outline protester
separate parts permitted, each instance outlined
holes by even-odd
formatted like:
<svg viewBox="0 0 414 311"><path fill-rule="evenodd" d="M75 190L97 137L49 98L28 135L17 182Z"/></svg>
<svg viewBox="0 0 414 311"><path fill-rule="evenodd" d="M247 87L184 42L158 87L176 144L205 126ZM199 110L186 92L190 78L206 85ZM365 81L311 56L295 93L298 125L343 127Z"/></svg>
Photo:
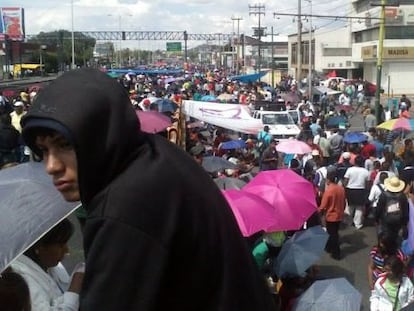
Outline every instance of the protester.
<svg viewBox="0 0 414 311"><path fill-rule="evenodd" d="M403 262L396 256L392 256L387 259L385 265L385 273L381 275L375 284L374 290L372 291L370 299L370 311L392 311L399 310L413 303L414 303L414 286L405 274L405 267Z"/></svg>
<svg viewBox="0 0 414 311"><path fill-rule="evenodd" d="M74 231L74 227L69 220L64 219L24 253L13 262L11 266L14 271L18 273L24 278L28 285L30 290L31 304L33 310L66 310L74 311L79 309L79 295L81 288L83 277L83 272L76 272L71 279L65 268L60 262L68 251L67 243Z"/></svg>
<svg viewBox="0 0 414 311"><path fill-rule="evenodd" d="M369 173L364 167L364 160L361 156L357 156L355 160L355 166L348 168L344 176L344 185L346 188L347 206L345 212L347 215L347 217L353 219L353 223L356 229L361 229L364 225L364 220L365 204L367 199L368 193L369 177ZM351 224L352 220L347 222Z"/></svg>
<svg viewBox="0 0 414 311"><path fill-rule="evenodd" d="M277 140L272 139L269 146L265 149L262 155L261 160L261 169L262 171L271 170L276 170L278 167L278 162L279 156L278 158L278 153L276 150L276 146L278 142Z"/></svg>
<svg viewBox="0 0 414 311"><path fill-rule="evenodd" d="M19 274L15 272L10 268L8 268L0 274L0 305L2 311L31 311L30 295L29 288L26 282L23 277Z"/></svg>
<svg viewBox="0 0 414 311"><path fill-rule="evenodd" d="M379 225L379 231L387 231L394 234L395 237L399 236L405 239L407 234L407 227L409 216L409 207L407 198L404 193L405 187L405 183L397 177L396 176L384 179L384 185L385 191L380 196L378 200L376 214L376 220Z"/></svg>
<svg viewBox="0 0 414 311"><path fill-rule="evenodd" d="M68 72L57 78L37 96L31 109L22 121L24 139L34 152L43 157L46 170L52 177L57 188L67 201L81 200L87 211L87 218L84 229L84 245L87 268L80 299L80 310L165 310L169 309L196 310L274 310L274 304L263 277L260 273L243 238L230 208L216 185L201 167L183 151L162 137L140 131L139 121L126 93L115 81L100 71L92 69L81 69Z"/></svg>
<svg viewBox="0 0 414 311"><path fill-rule="evenodd" d="M10 163L14 163L19 161L18 154L19 156L19 150L20 134L11 124L11 118L9 114L0 115L0 168L6 164Z"/></svg>
<svg viewBox="0 0 414 311"><path fill-rule="evenodd" d="M377 184L372 184L368 198L368 199L370 203L371 210L371 214L375 217L379 198L384 191L385 191L384 182L387 177L388 179L388 177L387 173L383 172L381 172L379 178L379 183Z"/></svg>
<svg viewBox="0 0 414 311"><path fill-rule="evenodd" d="M391 256L397 256L401 261L406 262L407 258L403 253L399 247L399 245L395 239L394 235L390 234L386 231L382 231L378 236L378 244L372 247L369 254L370 258L368 266L368 282L371 290L373 290L376 282L380 275L385 272L385 260Z"/></svg>
<svg viewBox="0 0 414 311"><path fill-rule="evenodd" d="M326 177L326 187L322 197L322 200L318 210L325 219L325 223L329 238L326 245L326 251L331 254L331 257L336 260L340 259L339 233L339 228L340 224L343 219L346 199L345 191L343 187L338 185L335 183L336 177L336 171L328 170Z"/></svg>

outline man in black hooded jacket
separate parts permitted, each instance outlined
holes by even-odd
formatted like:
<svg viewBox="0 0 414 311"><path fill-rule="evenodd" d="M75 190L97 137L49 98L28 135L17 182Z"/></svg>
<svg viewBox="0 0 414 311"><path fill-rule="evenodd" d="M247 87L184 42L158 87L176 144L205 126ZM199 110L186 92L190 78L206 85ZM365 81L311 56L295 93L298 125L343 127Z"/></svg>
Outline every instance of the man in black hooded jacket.
<svg viewBox="0 0 414 311"><path fill-rule="evenodd" d="M139 122L126 93L116 82L98 70L82 69L67 72L53 82L38 95L31 109L22 121L24 140L38 156L43 156L47 173L52 176L55 186L68 201L80 200L87 209L87 217L84 229L84 241L86 268L80 299L80 310L141 310L216 310L229 311L274 310L273 302L262 276L256 266L229 207L224 198L210 178L191 157L162 137L141 132Z"/></svg>

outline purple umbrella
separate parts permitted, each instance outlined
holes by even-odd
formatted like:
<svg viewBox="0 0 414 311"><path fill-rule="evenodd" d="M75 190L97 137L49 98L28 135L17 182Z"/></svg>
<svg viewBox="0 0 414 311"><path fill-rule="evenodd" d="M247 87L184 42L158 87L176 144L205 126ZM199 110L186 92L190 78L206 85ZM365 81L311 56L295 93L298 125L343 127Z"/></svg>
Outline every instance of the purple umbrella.
<svg viewBox="0 0 414 311"><path fill-rule="evenodd" d="M141 126L141 130L144 132L151 133L157 133L162 131L169 127L172 123L170 118L157 111L146 111L136 110L137 117L139 118Z"/></svg>

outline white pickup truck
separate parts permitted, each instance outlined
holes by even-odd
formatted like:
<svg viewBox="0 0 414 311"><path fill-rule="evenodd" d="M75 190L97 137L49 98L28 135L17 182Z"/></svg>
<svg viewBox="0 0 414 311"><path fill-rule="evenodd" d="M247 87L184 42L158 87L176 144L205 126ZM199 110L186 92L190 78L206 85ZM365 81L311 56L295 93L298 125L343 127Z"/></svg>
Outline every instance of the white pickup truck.
<svg viewBox="0 0 414 311"><path fill-rule="evenodd" d="M300 131L294 120L288 111L275 111L257 110L252 112L252 117L256 119L260 119L265 127L265 125L269 126L269 132L275 139L282 140L292 138L296 138Z"/></svg>

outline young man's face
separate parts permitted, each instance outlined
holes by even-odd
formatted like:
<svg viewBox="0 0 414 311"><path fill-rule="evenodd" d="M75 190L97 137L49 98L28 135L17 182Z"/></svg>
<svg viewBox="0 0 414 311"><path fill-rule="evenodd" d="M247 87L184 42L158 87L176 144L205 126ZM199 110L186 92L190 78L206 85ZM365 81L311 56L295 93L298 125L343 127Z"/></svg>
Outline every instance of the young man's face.
<svg viewBox="0 0 414 311"><path fill-rule="evenodd" d="M76 155L72 145L67 141L65 137L58 133L56 133L49 136L38 136L36 139L36 144L43 154L43 159L47 173L52 176L55 187L63 196L65 200L71 202L80 200L80 195L78 182L77 163Z"/></svg>

